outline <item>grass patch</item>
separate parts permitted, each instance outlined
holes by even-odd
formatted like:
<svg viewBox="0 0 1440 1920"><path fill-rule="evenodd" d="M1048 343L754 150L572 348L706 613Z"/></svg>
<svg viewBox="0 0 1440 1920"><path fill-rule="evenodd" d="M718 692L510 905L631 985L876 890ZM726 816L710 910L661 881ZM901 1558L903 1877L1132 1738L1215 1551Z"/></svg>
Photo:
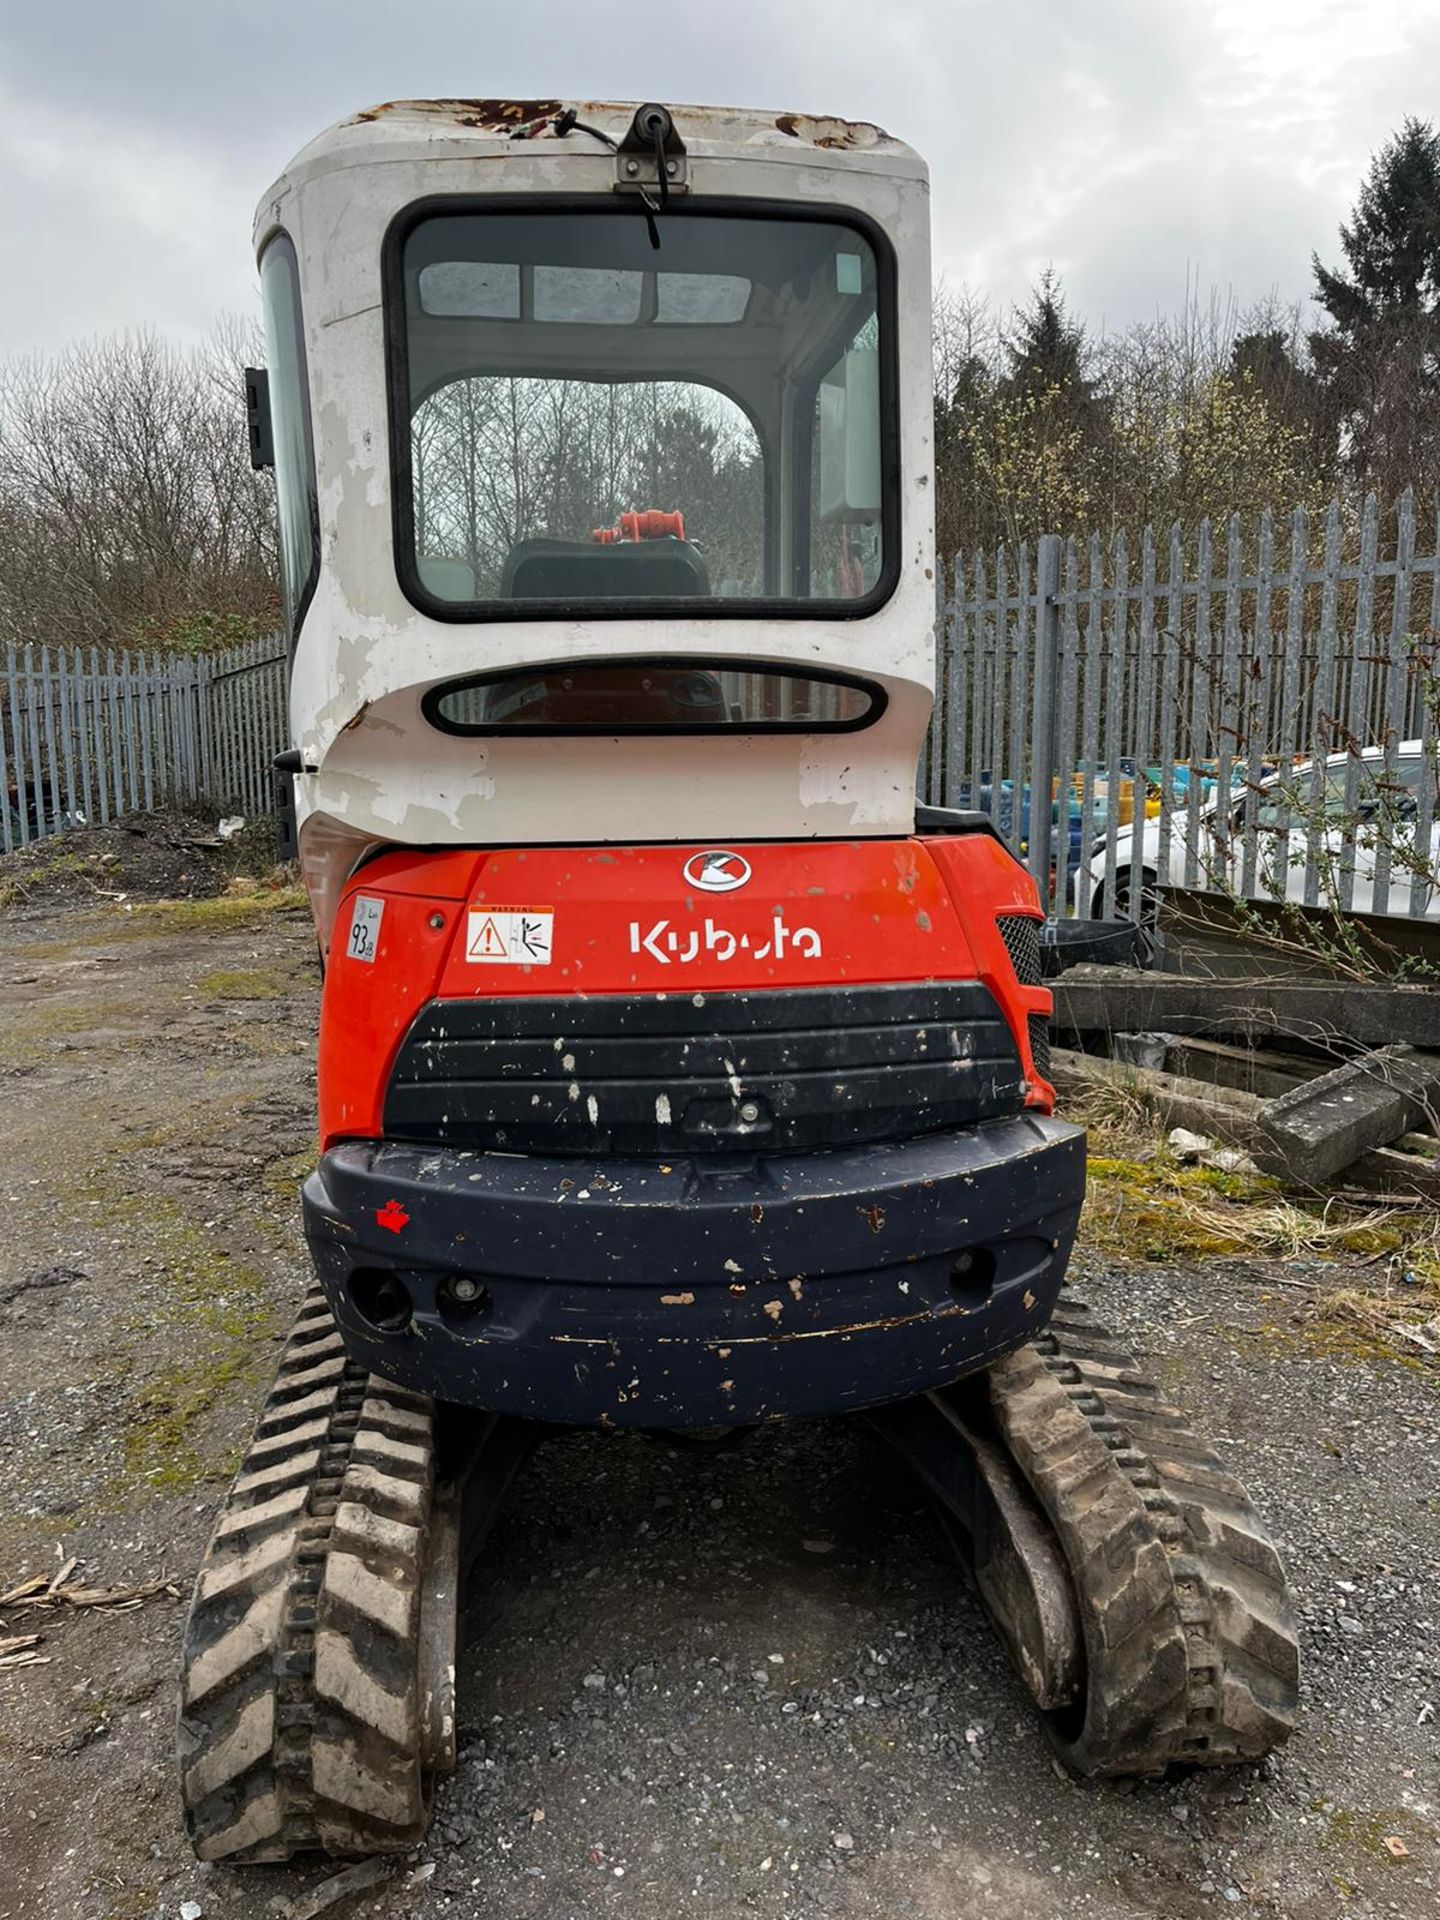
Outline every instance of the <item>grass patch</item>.
<svg viewBox="0 0 1440 1920"><path fill-rule="evenodd" d="M1286 1276L1298 1312L1288 1327L1267 1327L1266 1337L1334 1358L1398 1358L1440 1371L1440 1223L1430 1208L1355 1204L1333 1197L1290 1197L1276 1180L1249 1168L1230 1171L1179 1161L1164 1142L1142 1101L1121 1082L1089 1094L1071 1109L1090 1133L1089 1184L1081 1231L1082 1244L1103 1257L1150 1263L1201 1263L1218 1258L1308 1264L1308 1273Z"/></svg>
<svg viewBox="0 0 1440 1920"><path fill-rule="evenodd" d="M1329 1815L1324 1844L1332 1850L1348 1857L1353 1865L1361 1861L1376 1861L1388 1867L1401 1867L1429 1857L1437 1836L1435 1830L1410 1809L1400 1808L1362 1810L1347 1808L1331 1808L1322 1803L1315 1810ZM1399 1837L1408 1847L1411 1860L1391 1855L1383 1844L1387 1837Z"/></svg>
<svg viewBox="0 0 1440 1920"><path fill-rule="evenodd" d="M1404 1248L1404 1234L1391 1210L1359 1211L1336 1201L1308 1202L1286 1199L1273 1179L1179 1164L1167 1150L1158 1147L1146 1161L1092 1158L1085 1230L1088 1242L1100 1252L1159 1261L1193 1255L1287 1258L1346 1254L1367 1257Z"/></svg>
<svg viewBox="0 0 1440 1920"><path fill-rule="evenodd" d="M204 975L198 983L200 992L208 997L231 1000L272 1001L285 997L286 983L276 971L252 970L221 970Z"/></svg>
<svg viewBox="0 0 1440 1920"><path fill-rule="evenodd" d="M91 1004L64 1004L37 996L22 1007L8 1007L0 1016L0 1064L12 1067L34 1067L53 1057L57 1044L73 1036L105 1031L111 1050L116 1045L115 1028L137 1011L133 1004L113 1002L104 1008Z"/></svg>
<svg viewBox="0 0 1440 1920"><path fill-rule="evenodd" d="M199 1447L195 1436L226 1390L238 1382L250 1383L253 1369L244 1347L237 1347L232 1353L211 1357L199 1366L179 1366L133 1393L127 1403L122 1449L126 1482L161 1492L183 1492L218 1476L217 1467Z"/></svg>
<svg viewBox="0 0 1440 1920"><path fill-rule="evenodd" d="M1290 1328L1268 1327L1271 1339L1301 1343L1320 1356L1351 1359L1398 1358L1440 1371L1440 1228L1428 1210L1363 1209L1335 1200L1298 1201L1281 1196L1274 1180L1180 1165L1165 1149L1157 1147L1146 1161L1092 1158L1081 1241L1104 1256L1151 1263L1199 1263L1216 1258L1308 1263L1314 1277L1286 1276L1298 1313Z"/></svg>
<svg viewBox="0 0 1440 1920"><path fill-rule="evenodd" d="M179 1494L227 1478L236 1466L232 1448L216 1446L212 1419L234 1393L257 1398L272 1374L281 1319L262 1274L229 1255L175 1200L150 1190L125 1192L109 1186L103 1173L92 1169L72 1190L80 1202L99 1201L108 1222L159 1261L167 1277L163 1295L147 1315L136 1311L116 1328L105 1377L96 1385L115 1398L121 1465L96 1512L122 1511L146 1495Z"/></svg>
<svg viewBox="0 0 1440 1920"><path fill-rule="evenodd" d="M62 880L78 882L83 879L95 886L96 875L91 863L78 853L48 850L53 842L36 843L29 849L20 849L12 856L4 878L0 880L0 911L29 902L35 890Z"/></svg>
<svg viewBox="0 0 1440 1920"><path fill-rule="evenodd" d="M5 1026L23 1039L43 1040L93 1030L107 1023L116 1011L114 1004L101 1009L93 1004L62 1004L55 1001L36 998L28 1003L22 1011L11 1011L5 1015Z"/></svg>
<svg viewBox="0 0 1440 1920"><path fill-rule="evenodd" d="M253 881L236 883L223 895L190 899L114 902L98 900L66 940L29 941L15 950L28 961L64 958L86 951L160 935L227 931L258 925L276 914L309 913L309 900L301 887L288 882L270 887Z"/></svg>
<svg viewBox="0 0 1440 1920"><path fill-rule="evenodd" d="M263 1178L264 1187L272 1198L289 1209L297 1204L300 1187L316 1166L317 1150L313 1148L306 1149L275 1161L266 1168Z"/></svg>
<svg viewBox="0 0 1440 1920"><path fill-rule="evenodd" d="M1373 1287L1340 1286L1316 1291L1306 1309L1302 1324L1313 1346L1340 1358L1380 1352L1440 1375L1440 1269L1429 1253L1411 1265L1403 1254L1393 1259Z"/></svg>
<svg viewBox="0 0 1440 1920"><path fill-rule="evenodd" d="M121 910L139 930L180 933L222 930L249 924L272 914L308 910L308 898L299 886L286 885L267 888L257 885L219 896L199 899L129 903Z"/></svg>

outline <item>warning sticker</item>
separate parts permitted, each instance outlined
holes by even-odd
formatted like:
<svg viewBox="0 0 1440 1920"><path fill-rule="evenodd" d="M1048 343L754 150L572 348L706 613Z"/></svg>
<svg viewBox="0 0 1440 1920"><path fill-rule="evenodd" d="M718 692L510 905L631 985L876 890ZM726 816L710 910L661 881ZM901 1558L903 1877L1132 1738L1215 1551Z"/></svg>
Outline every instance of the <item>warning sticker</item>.
<svg viewBox="0 0 1440 1920"><path fill-rule="evenodd" d="M385 902L381 899L360 895L355 898L346 951L349 957L355 960L373 964L377 956L379 936Z"/></svg>
<svg viewBox="0 0 1440 1920"><path fill-rule="evenodd" d="M466 948L466 960L477 963L531 965L544 965L550 963L552 950L553 908L520 909L480 907L469 909Z"/></svg>

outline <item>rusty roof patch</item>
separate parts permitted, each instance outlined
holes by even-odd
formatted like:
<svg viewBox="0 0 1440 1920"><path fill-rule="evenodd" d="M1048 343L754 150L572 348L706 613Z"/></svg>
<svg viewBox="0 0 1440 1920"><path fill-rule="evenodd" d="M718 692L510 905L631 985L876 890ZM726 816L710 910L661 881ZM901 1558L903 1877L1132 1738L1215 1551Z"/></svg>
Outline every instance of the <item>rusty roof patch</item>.
<svg viewBox="0 0 1440 1920"><path fill-rule="evenodd" d="M482 130L512 131L533 126L537 133L547 121L561 112L564 103L555 99L512 100L457 97L422 101L407 100L386 102L354 115L352 124L371 122L402 109L428 111L439 117L448 117L460 125Z"/></svg>
<svg viewBox="0 0 1440 1920"><path fill-rule="evenodd" d="M786 112L776 117L775 124L779 131L791 137L825 149L846 150L869 148L891 137L873 123L847 121L839 119Z"/></svg>

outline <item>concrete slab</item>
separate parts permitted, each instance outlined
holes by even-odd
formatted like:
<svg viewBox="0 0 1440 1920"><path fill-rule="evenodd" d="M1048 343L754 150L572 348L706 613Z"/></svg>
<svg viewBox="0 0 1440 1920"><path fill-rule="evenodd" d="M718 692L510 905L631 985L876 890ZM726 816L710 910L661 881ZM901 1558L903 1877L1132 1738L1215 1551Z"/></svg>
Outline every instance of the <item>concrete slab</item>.
<svg viewBox="0 0 1440 1920"><path fill-rule="evenodd" d="M1350 1166L1368 1151L1390 1145L1440 1104L1440 1054L1420 1052L1403 1043L1370 1052L1269 1102L1258 1116L1250 1150L1261 1169L1293 1183L1317 1185Z"/></svg>
<svg viewBox="0 0 1440 1920"><path fill-rule="evenodd" d="M1052 1050L1052 1081L1060 1097L1058 1111L1063 1119L1066 1115L1066 1097L1094 1090L1120 1088L1132 1093L1166 1130L1178 1126L1226 1143L1244 1146L1249 1143L1262 1103L1255 1096L1172 1074L1061 1049Z"/></svg>
<svg viewBox="0 0 1440 1920"><path fill-rule="evenodd" d="M1271 978L1221 981L1085 968L1064 975L1054 982L1054 1034L1164 1031L1172 1034L1251 1039L1282 1035L1312 1043L1382 1047L1399 1039L1421 1048L1440 1048L1440 991L1425 987L1395 987L1344 981L1321 983L1298 981L1279 969Z"/></svg>

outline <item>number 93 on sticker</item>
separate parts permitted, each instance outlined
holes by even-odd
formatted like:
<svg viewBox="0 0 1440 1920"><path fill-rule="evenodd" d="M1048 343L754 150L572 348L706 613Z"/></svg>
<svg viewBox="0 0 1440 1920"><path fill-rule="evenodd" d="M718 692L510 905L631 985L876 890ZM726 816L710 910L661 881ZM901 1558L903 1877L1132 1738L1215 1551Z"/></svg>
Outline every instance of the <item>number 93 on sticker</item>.
<svg viewBox="0 0 1440 1920"><path fill-rule="evenodd" d="M385 903L383 899L359 895L354 900L351 922L345 950L350 959L370 964L376 961L381 926Z"/></svg>
<svg viewBox="0 0 1440 1920"><path fill-rule="evenodd" d="M465 956L468 962L481 964L546 965L552 958L553 908L522 908L473 907L468 911Z"/></svg>

